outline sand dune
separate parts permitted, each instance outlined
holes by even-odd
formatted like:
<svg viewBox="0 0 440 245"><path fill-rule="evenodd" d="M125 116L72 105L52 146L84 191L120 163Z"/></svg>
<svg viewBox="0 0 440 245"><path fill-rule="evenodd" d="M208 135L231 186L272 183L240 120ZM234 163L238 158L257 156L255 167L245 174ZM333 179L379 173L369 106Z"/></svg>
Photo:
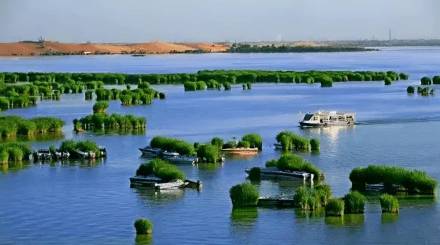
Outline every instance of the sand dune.
<svg viewBox="0 0 440 245"><path fill-rule="evenodd" d="M200 51L205 52L226 52L228 45L209 43L177 43L159 42L137 43L127 44L123 43L119 44L115 43L64 43L48 41L43 42L26 42L4 43L0 43L0 56L29 56L65 54L122 54L160 54L171 53L196 52Z"/></svg>

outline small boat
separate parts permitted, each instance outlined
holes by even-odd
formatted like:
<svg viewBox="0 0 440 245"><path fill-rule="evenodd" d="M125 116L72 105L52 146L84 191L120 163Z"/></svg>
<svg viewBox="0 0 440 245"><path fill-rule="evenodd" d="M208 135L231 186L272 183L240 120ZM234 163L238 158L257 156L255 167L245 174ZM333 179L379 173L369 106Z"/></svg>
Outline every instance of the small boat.
<svg viewBox="0 0 440 245"><path fill-rule="evenodd" d="M276 150L282 150L283 148L281 143L275 143L274 146Z"/></svg>
<svg viewBox="0 0 440 245"><path fill-rule="evenodd" d="M68 159L70 157L70 153L68 152L66 152L56 151L55 154L56 159Z"/></svg>
<svg viewBox="0 0 440 245"><path fill-rule="evenodd" d="M149 146L145 146L147 147L141 148L138 149L142 152L142 156L146 157L150 157L152 158L161 156L162 150L157 148L153 148Z"/></svg>
<svg viewBox="0 0 440 245"><path fill-rule="evenodd" d="M35 152L34 152L33 156L35 160L50 160L52 159L52 155L50 151L51 150L45 149L41 149L39 150Z"/></svg>
<svg viewBox="0 0 440 245"><path fill-rule="evenodd" d="M227 154L239 155L250 156L258 154L259 150L258 148L224 148L226 149L222 149L222 153L223 152Z"/></svg>
<svg viewBox="0 0 440 245"><path fill-rule="evenodd" d="M330 112L324 111L319 111L315 113L308 113L304 116L303 120L299 122L301 127L316 127L337 126L351 126L355 124L355 113L351 113L331 111Z"/></svg>
<svg viewBox="0 0 440 245"><path fill-rule="evenodd" d="M312 182L314 178L314 174L302 171L286 171L280 170L276 168L270 167L266 168L261 168L260 171L261 176L272 177L286 177L299 178L305 180L303 181L310 179ZM245 171L248 175L251 169L247 169Z"/></svg>
<svg viewBox="0 0 440 245"><path fill-rule="evenodd" d="M169 161L176 164L195 164L197 161L197 157L185 156L178 154L180 153L175 152L171 152L164 151L161 155L162 159Z"/></svg>
<svg viewBox="0 0 440 245"><path fill-rule="evenodd" d="M177 180L170 182L163 182L160 178L153 176L135 176L130 178L130 187L148 187L153 188L157 190L174 189L182 188L186 186L185 182L181 180Z"/></svg>

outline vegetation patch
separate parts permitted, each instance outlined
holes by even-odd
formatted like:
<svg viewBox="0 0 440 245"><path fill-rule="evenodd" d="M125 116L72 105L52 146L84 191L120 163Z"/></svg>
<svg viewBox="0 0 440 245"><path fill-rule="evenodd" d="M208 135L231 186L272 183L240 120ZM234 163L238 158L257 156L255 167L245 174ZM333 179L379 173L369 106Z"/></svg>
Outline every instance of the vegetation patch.
<svg viewBox="0 0 440 245"><path fill-rule="evenodd" d="M283 131L277 134L276 139L277 140L278 144L280 144L283 151L298 151L307 152L312 151L319 152L320 147L320 143L318 139L309 139L298 135L290 131Z"/></svg>
<svg viewBox="0 0 440 245"><path fill-rule="evenodd" d="M131 115L107 114L105 111L108 106L108 102L97 102L93 107L93 114L73 121L74 126L74 130L78 132L87 130L90 131L96 131L103 130L107 131L128 132L143 132L146 127L146 121L144 117L138 117Z"/></svg>
<svg viewBox="0 0 440 245"><path fill-rule="evenodd" d="M178 154L190 156L197 154L193 145L183 140L179 139L171 138L160 136L156 136L151 140L150 145L153 148L158 148L164 151L175 152L180 153Z"/></svg>
<svg viewBox="0 0 440 245"><path fill-rule="evenodd" d="M434 195L437 182L434 178L428 176L425 172L417 170L408 170L404 168L395 166L375 165L371 165L367 167L359 167L352 170L350 174L350 179L352 183L352 189L361 191L365 191L368 184L383 184L385 192L392 193L402 189L410 194L425 194Z"/></svg>
<svg viewBox="0 0 440 245"><path fill-rule="evenodd" d="M345 213L349 214L364 213L364 208L366 200L365 196L360 193L361 192L355 191L353 191L345 195L344 199L345 207Z"/></svg>
<svg viewBox="0 0 440 245"><path fill-rule="evenodd" d="M380 202L381 208L383 213L399 213L399 203L397 198L391 195L387 194L384 194L380 196Z"/></svg>
<svg viewBox="0 0 440 245"><path fill-rule="evenodd" d="M95 142L88 140L82 141L66 140L61 143L59 150L61 152L67 152L69 153L71 158L75 159L79 159L83 158L85 153L90 158L100 158L105 156L105 155L100 148Z"/></svg>
<svg viewBox="0 0 440 245"><path fill-rule="evenodd" d="M309 173L314 175L314 179L317 180L323 178L323 175L319 169L311 163L307 161L299 156L291 153L285 153L277 160L268 161L266 164L267 167L275 167L283 171L301 171Z"/></svg>
<svg viewBox="0 0 440 245"><path fill-rule="evenodd" d="M151 234L153 229L153 227L152 223L148 219L142 218L141 219L137 219L134 224L134 225L136 232L137 235L144 235Z"/></svg>
<svg viewBox="0 0 440 245"><path fill-rule="evenodd" d="M303 186L299 187L296 192L293 199L296 207L302 210L317 210L322 207L326 206L331 196L331 190L330 186L326 185L319 185L315 187L311 187Z"/></svg>
<svg viewBox="0 0 440 245"><path fill-rule="evenodd" d="M28 119L23 118L18 116L0 116L0 138L5 139L14 138L20 136L31 138L38 136L49 136L62 133L62 128L64 124L62 120L52 117L39 117Z"/></svg>
<svg viewBox="0 0 440 245"><path fill-rule="evenodd" d="M0 143L0 163L4 164L11 163L15 163L20 162L24 160L29 160L29 156L31 155L31 149L28 145L21 143L12 142L8 143Z"/></svg>
<svg viewBox="0 0 440 245"><path fill-rule="evenodd" d="M169 162L164 160L158 159L154 159L148 163L140 165L136 172L137 177L138 176L154 176L159 178L164 182L168 182L178 180L185 180L185 174L174 165L169 163Z"/></svg>
<svg viewBox="0 0 440 245"><path fill-rule="evenodd" d="M344 200L335 198L334 199L330 199L325 207L325 212L326 216L343 216L344 214Z"/></svg>
<svg viewBox="0 0 440 245"><path fill-rule="evenodd" d="M234 208L249 207L253 207L257 206L259 195L258 189L253 185L249 183L242 183L244 184L239 184L232 187L229 192L230 193L230 197Z"/></svg>

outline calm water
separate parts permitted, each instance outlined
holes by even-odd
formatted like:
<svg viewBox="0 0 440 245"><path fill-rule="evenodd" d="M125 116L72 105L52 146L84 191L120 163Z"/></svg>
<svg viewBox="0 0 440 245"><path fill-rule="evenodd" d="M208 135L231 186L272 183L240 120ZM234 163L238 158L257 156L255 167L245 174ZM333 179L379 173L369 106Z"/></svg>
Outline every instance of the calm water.
<svg viewBox="0 0 440 245"><path fill-rule="evenodd" d="M229 92L215 91L184 93L182 86L157 86L159 90L166 92L167 99L148 106L121 107L118 102L111 102L109 112L130 113L145 116L148 121L148 134L140 136L126 136L82 134L72 133L72 119L91 113L92 102L86 102L83 95L65 95L58 102L42 102L35 108L11 110L6 113L28 117L48 115L59 117L66 121L65 138L92 139L108 148L109 156L105 162L92 164L66 164L17 166L2 170L0 174L0 244L135 244L133 221L139 217L147 217L154 222L154 233L151 242L155 244L264 244L297 243L313 244L440 243L440 206L436 200L405 200L401 202L401 213L397 218L381 216L379 204L373 200L368 203L365 217L347 216L343 221L305 215L290 209L260 209L239 213L233 212L228 193L230 187L245 180L244 169L254 166L263 166L265 161L280 156L272 147L278 131L287 129L322 140L320 155L302 154L325 172L327 182L332 186L335 196L343 196L350 188L348 176L352 168L373 163L391 164L421 169L440 180L440 132L440 100L438 96L428 97L408 96L405 91L408 84L416 84L420 76L440 73L440 49L389 49L385 51L369 53L295 54L257 54L171 55L139 57L122 56L74 57L0 58L0 71L101 71L134 73L139 72L188 72L203 69L234 68L307 70L312 69L381 70L404 71L410 73L412 80L396 83L388 87L373 83L356 84L352 83L337 84L332 88L323 89L318 86L274 84L255 85L251 91L243 91L238 86ZM229 138L256 131L264 137L264 151L254 159L229 159L221 166L180 166L190 178L202 180L204 186L201 192L190 190L158 193L129 189L129 180L142 160L137 148L145 145L154 135L165 135L203 142L215 136ZM296 127L302 113L320 109L356 111L361 124L351 128L337 128L302 130ZM272 195L280 192L293 193L297 183L286 181L274 182L264 181L259 185L262 195ZM35 148L48 146L59 141L32 142Z"/></svg>

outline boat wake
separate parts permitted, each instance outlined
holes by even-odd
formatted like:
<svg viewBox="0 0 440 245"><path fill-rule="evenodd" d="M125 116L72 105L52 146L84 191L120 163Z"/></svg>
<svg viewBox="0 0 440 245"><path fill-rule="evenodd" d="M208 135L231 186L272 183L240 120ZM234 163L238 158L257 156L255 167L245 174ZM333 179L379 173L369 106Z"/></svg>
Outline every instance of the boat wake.
<svg viewBox="0 0 440 245"><path fill-rule="evenodd" d="M362 120L355 123L355 125L369 125L390 124L398 124L407 123L428 122L433 122L440 121L440 115L436 116L423 117L411 118L386 118L380 119Z"/></svg>

